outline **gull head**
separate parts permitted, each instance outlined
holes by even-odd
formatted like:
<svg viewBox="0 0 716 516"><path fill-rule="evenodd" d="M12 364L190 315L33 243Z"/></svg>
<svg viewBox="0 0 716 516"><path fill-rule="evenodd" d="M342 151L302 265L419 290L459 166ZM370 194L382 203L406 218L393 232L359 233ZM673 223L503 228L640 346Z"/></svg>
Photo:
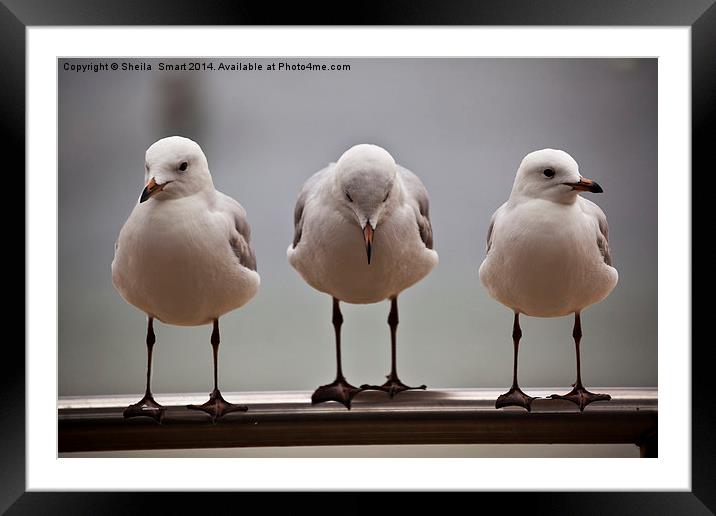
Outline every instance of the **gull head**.
<svg viewBox="0 0 716 516"><path fill-rule="evenodd" d="M138 202L142 203L151 199L158 201L173 199L192 195L208 188L213 188L213 184L209 170L207 160L200 146L190 139L178 136L171 136L157 141L147 149L145 157L145 181L146 185Z"/></svg>
<svg viewBox="0 0 716 516"><path fill-rule="evenodd" d="M361 144L348 149L337 161L335 169L335 186L334 193L341 209L347 216L353 218L363 233L368 262L370 265L373 242L373 235L379 225L381 218L387 214L397 199L399 184L396 180L397 166L392 156L384 149L378 146L369 144Z"/></svg>
<svg viewBox="0 0 716 516"><path fill-rule="evenodd" d="M563 203L575 203L579 191L585 191L595 193L602 193L602 189L595 181L581 176L577 162L566 152L553 149L542 149L530 153L523 159L517 172L512 191L512 197L519 197L538 198Z"/></svg>

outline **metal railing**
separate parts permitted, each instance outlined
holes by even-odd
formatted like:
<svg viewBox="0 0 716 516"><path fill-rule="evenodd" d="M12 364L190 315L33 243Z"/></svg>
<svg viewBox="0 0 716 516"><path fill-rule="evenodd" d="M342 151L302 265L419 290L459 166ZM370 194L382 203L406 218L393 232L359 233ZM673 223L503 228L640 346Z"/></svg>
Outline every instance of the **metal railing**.
<svg viewBox="0 0 716 516"><path fill-rule="evenodd" d="M227 400L247 404L250 411L230 413L213 425L207 414L186 409L186 404L205 402L206 395L157 395L157 400L168 408L161 424L144 417L125 420L122 415L123 407L136 401L135 397L62 397L58 403L58 452L243 447L390 444L634 444L640 447L642 457L656 457L658 410L656 388L594 388L594 392L610 392L612 401L594 403L580 413L576 406L566 401L541 399L534 401L531 414L520 408L494 409L494 400L503 391L495 389L454 389L404 392L393 399L381 392L364 392L354 399L352 411L332 402L311 406L309 392L254 392L224 393ZM545 396L565 389L528 389L531 395Z"/></svg>

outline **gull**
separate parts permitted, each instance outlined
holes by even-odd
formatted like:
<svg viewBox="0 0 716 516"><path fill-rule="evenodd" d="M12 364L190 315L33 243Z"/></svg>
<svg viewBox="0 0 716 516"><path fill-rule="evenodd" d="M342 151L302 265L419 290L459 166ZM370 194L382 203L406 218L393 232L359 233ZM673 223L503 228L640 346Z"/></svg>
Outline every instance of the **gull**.
<svg viewBox="0 0 716 516"><path fill-rule="evenodd" d="M405 390L427 388L407 386L398 378L396 360L396 334L398 322L398 295L427 275L438 264L438 255L433 249L432 229L428 212L428 198L426 188L415 174L396 163L386 150L376 145L362 144L348 149L336 163L332 163L309 178L299 194L294 213L295 235L287 253L289 262L309 285L319 291L332 296L337 368L336 379L331 383L320 387L312 394L312 404L335 400L350 409L351 401L358 392L367 389L381 390L392 396ZM390 299L389 325L391 338L391 371L383 385L355 387L347 382L342 372L341 357L341 327L343 320L340 308L340 301L356 304L375 303Z"/></svg>
<svg viewBox="0 0 716 516"><path fill-rule="evenodd" d="M247 410L246 406L225 402L218 387L219 317L247 303L257 292L261 280L256 271L256 258L250 243L250 230L243 207L232 198L216 190L209 171L207 159L198 144L187 138L173 136L156 141L145 153L145 189L118 236L112 268L112 282L124 300L147 314L147 366L145 395L139 402L125 408L124 417L148 416L160 421L166 409L155 401L150 386L153 348L156 340L153 327L154 319L171 325L192 326L212 324L211 343L213 352L214 388L206 404L187 408L202 410L211 416L213 421L229 412Z"/></svg>
<svg viewBox="0 0 716 516"><path fill-rule="evenodd" d="M590 393L583 385L581 375L580 346L582 335L580 314L586 308L605 299L618 283L618 272L612 265L606 216L596 204L580 196L580 192L602 193L602 189L597 183L580 175L577 162L562 150L544 149L527 154L519 166L509 200L493 214L487 237L487 254L479 270L480 279L492 297L514 312L513 333L513 383L511 389L496 400L496 408L513 405L530 409L533 399L520 389L517 379L518 348L522 334L519 322L520 314L537 317L558 317L574 314L573 336L576 352L577 378L572 390L566 395L551 395L552 399L565 399L578 405L581 411L591 402L611 399L609 395Z"/></svg>

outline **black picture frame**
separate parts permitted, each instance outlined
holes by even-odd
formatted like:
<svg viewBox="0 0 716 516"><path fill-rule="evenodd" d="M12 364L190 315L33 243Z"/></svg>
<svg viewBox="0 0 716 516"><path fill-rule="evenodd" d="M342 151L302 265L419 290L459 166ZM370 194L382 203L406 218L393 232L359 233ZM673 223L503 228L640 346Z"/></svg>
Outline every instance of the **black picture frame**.
<svg viewBox="0 0 716 516"><path fill-rule="evenodd" d="M279 6L268 2L173 0L111 2L107 0L1 0L0 5L0 87L2 107L0 119L6 144L4 153L6 172L25 169L25 29L29 26L96 25L486 25L681 26L691 27L692 117L692 170L703 171L691 177L708 177L714 165L706 166L715 128L716 56L716 7L713 0L672 1L668 0L508 0L433 2L425 0L403 0L388 2L364 1L354 10L336 2L286 3ZM237 512L236 497L249 498L241 504L255 503L255 494L121 493L51 493L25 492L25 412L34 408L25 406L25 349L8 338L3 349L2 400L0 407L0 510L13 514L123 514L149 511L156 504L163 514L191 512L194 504L207 511L227 503ZM714 404L709 388L711 345L692 346L692 488L690 492L484 494L508 509L529 508L531 513L570 514L713 514L716 509L716 468L712 467L716 450ZM340 508L315 501L315 494L272 495L272 503L290 501L295 508L306 506L316 510L338 512ZM342 497L341 505L366 512L377 508L373 493L355 493ZM403 511L410 511L407 502L423 505L425 496L417 493L402 497ZM694 188L694 203L710 189ZM19 325L18 318L7 318L8 325ZM18 197L15 186L5 193ZM20 231L18 223L4 231ZM565 479L579 472L565 471Z"/></svg>

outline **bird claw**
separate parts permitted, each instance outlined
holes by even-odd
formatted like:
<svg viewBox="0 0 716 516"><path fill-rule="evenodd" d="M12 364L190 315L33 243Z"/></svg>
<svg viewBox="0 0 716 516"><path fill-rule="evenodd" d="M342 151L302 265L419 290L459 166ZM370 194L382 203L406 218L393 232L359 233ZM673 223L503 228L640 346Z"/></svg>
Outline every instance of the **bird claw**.
<svg viewBox="0 0 716 516"><path fill-rule="evenodd" d="M334 401L343 404L349 411L351 408L351 400L363 390L350 384L343 378L338 378L331 383L318 387L314 392L311 398L311 404L322 403L328 401Z"/></svg>
<svg viewBox="0 0 716 516"><path fill-rule="evenodd" d="M519 387L513 387L507 392L498 397L495 403L495 407L497 409L509 406L517 406L525 408L529 412L531 412L531 404L538 397L532 397L523 392Z"/></svg>
<svg viewBox="0 0 716 516"><path fill-rule="evenodd" d="M233 404L226 401L217 388L210 394L210 397L208 401L201 405L188 405L187 409L203 411L212 417L212 423L216 423L217 419L221 418L228 413L239 411L247 411L248 407L245 405Z"/></svg>
<svg viewBox="0 0 716 516"><path fill-rule="evenodd" d="M584 411L585 407L591 403L598 401L607 401L611 400L611 396L608 394L593 393L589 391L581 385L576 385L570 392L565 395L561 395L553 394L549 396L549 399L560 399L572 402L579 407L580 411Z"/></svg>
<svg viewBox="0 0 716 516"><path fill-rule="evenodd" d="M387 380L383 385L373 385L365 384L361 386L361 390L379 390L388 393L389 397L392 398L401 392L408 390L426 390L427 386L424 384L416 387L408 386L401 381L397 376L395 377L388 375Z"/></svg>
<svg viewBox="0 0 716 516"><path fill-rule="evenodd" d="M123 416L125 419L142 416L153 418L157 423L161 423L163 417L166 410L165 407L157 403L151 395L145 395L140 401L125 408L123 412Z"/></svg>

